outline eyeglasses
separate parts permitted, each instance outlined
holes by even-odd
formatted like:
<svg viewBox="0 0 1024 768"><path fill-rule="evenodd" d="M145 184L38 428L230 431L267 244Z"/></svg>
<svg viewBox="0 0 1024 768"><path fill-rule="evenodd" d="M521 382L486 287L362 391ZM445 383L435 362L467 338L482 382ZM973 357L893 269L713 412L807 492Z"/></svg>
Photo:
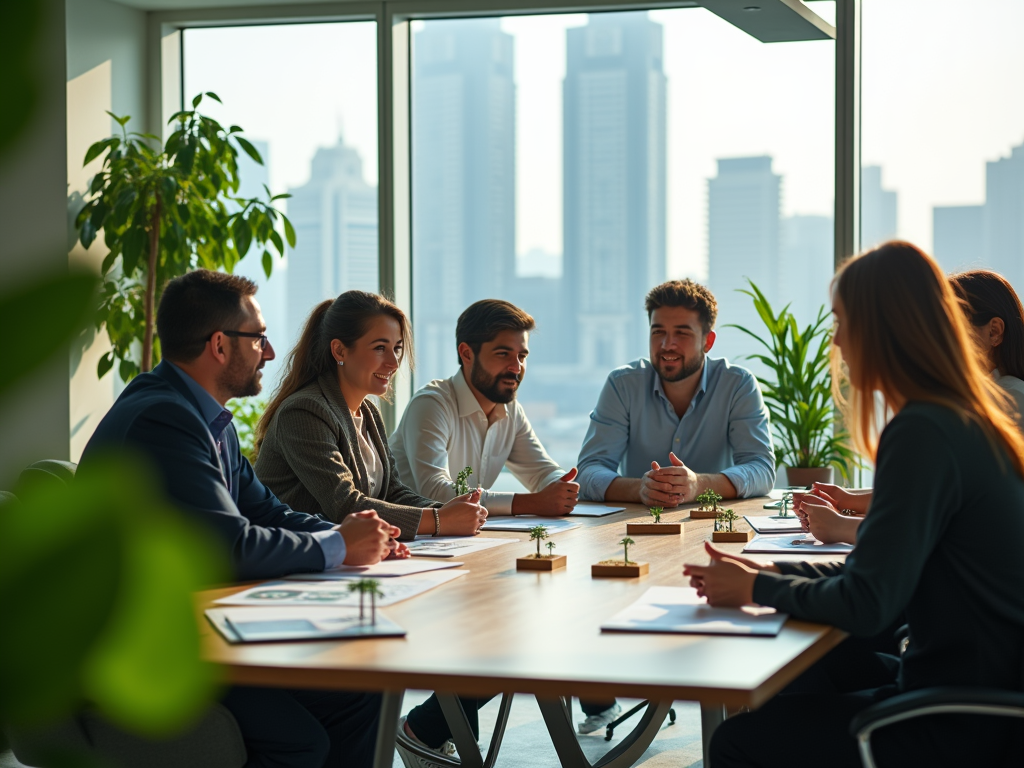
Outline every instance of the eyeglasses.
<svg viewBox="0 0 1024 768"><path fill-rule="evenodd" d="M225 330L220 332L229 337L241 337L259 339L260 350L265 350L269 342L268 336L264 333Z"/></svg>

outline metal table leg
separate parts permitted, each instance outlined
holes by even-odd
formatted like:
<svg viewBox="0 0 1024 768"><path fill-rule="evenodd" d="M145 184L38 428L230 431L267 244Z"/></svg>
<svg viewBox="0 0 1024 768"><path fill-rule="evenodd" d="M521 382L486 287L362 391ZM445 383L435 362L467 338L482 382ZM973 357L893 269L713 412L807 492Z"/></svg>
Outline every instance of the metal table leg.
<svg viewBox="0 0 1024 768"><path fill-rule="evenodd" d="M572 724L570 705L564 698L546 699L538 697L538 702L562 768L629 768L639 760L659 732L673 702L650 703L639 723L630 734L595 763L591 764L583 752Z"/></svg>
<svg viewBox="0 0 1024 768"><path fill-rule="evenodd" d="M726 710L724 706L720 705L706 705L701 703L701 718L703 761L704 768L710 768L709 753L709 747L712 736L715 730L726 718Z"/></svg>
<svg viewBox="0 0 1024 768"><path fill-rule="evenodd" d="M434 693L451 731L453 740L459 755L458 759L440 755L424 747L406 742L405 747L419 756L446 768L493 768L506 728L512 701L512 694L508 693L502 694L499 711L485 759L481 754L477 742L458 696L454 694Z"/></svg>
<svg viewBox="0 0 1024 768"><path fill-rule="evenodd" d="M404 690L400 691L385 691L382 695L381 708L375 749L374 768L392 768L394 759L397 728L404 696Z"/></svg>

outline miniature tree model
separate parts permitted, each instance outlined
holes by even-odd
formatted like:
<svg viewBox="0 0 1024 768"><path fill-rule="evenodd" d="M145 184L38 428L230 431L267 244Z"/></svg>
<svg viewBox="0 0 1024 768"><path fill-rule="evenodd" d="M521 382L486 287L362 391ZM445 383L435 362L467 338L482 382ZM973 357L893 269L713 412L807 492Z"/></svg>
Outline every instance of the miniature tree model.
<svg viewBox="0 0 1024 768"><path fill-rule="evenodd" d="M457 496L465 495L471 491L468 484L468 479L473 473L472 467L467 466L457 474L452 486Z"/></svg>
<svg viewBox="0 0 1024 768"><path fill-rule="evenodd" d="M556 546L555 542L549 542L545 545L548 550L549 556L549 557L553 557L553 550Z"/></svg>
<svg viewBox="0 0 1024 768"><path fill-rule="evenodd" d="M359 617L361 622L364 618L364 606L365 596L369 593L371 605L371 624L375 624L375 602L377 597L384 597L383 593L380 589L380 582L373 579L362 579L349 584L348 588L350 592L358 592L360 600L359 606L360 610Z"/></svg>
<svg viewBox="0 0 1024 768"><path fill-rule="evenodd" d="M734 532L733 523L739 519L739 516L731 509L727 509L717 515L715 525L715 530L722 531Z"/></svg>
<svg viewBox="0 0 1024 768"><path fill-rule="evenodd" d="M364 606L365 584L365 580L357 580L359 581L350 582L348 586L349 592L359 592L359 607L360 611L359 616L360 621L362 621L364 617Z"/></svg>
<svg viewBox="0 0 1024 768"><path fill-rule="evenodd" d="M619 543L624 546L624 562L626 565L630 564L628 557L628 547L633 544L635 544L635 541L627 536L628 537L623 538Z"/></svg>
<svg viewBox="0 0 1024 768"><path fill-rule="evenodd" d="M699 504L698 509L691 511L691 517L699 519L712 519L718 514L718 503L724 498L709 487L705 491L695 497L695 499Z"/></svg>
<svg viewBox="0 0 1024 768"><path fill-rule="evenodd" d="M661 514L663 513L663 507L651 507L649 511L654 518L655 525L660 523Z"/></svg>
<svg viewBox="0 0 1024 768"><path fill-rule="evenodd" d="M649 508L649 513L653 520L644 522L638 521L626 523L626 535L677 535L682 533L681 523L663 522L661 520L664 510L662 506L653 506Z"/></svg>
<svg viewBox="0 0 1024 768"><path fill-rule="evenodd" d="M792 504L794 496L792 492L787 492L782 495L782 499L780 513L777 517L784 518L788 518L793 516L790 513L790 505Z"/></svg>
<svg viewBox="0 0 1024 768"><path fill-rule="evenodd" d="M540 549L541 541L548 538L547 530L545 526L539 525L530 529L530 540L536 540L537 544L537 548L536 557L538 558L542 557Z"/></svg>

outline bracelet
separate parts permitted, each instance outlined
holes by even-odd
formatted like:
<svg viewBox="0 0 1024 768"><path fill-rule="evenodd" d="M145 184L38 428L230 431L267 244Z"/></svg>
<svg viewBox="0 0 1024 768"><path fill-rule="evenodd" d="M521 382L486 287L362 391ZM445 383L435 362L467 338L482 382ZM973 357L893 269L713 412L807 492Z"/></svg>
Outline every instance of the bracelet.
<svg viewBox="0 0 1024 768"><path fill-rule="evenodd" d="M440 518L439 509L435 507L432 510L434 518L434 525L435 527L433 536L436 537L440 536L441 530Z"/></svg>

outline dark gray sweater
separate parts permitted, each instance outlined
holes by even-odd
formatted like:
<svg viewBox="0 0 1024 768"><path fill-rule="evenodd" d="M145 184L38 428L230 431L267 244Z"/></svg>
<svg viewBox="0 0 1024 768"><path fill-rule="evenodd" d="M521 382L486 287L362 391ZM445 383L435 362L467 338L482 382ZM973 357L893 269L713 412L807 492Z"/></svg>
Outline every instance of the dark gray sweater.
<svg viewBox="0 0 1024 768"><path fill-rule="evenodd" d="M402 541L415 538L423 508L441 506L436 502L419 495L401 482L386 437L386 433L379 410L370 401L363 401L360 411L370 439L384 467L381 498L370 497L367 472L359 450L355 424L336 381L323 376L287 397L271 421L254 468L257 476L276 496L294 509L313 514L321 514L333 522L340 522L350 513L375 509L381 518L400 528Z"/></svg>
<svg viewBox="0 0 1024 768"><path fill-rule="evenodd" d="M871 636L890 626L904 611L910 630L910 645L902 660L900 687L912 689L936 685L972 685L1024 690L1024 481L1014 473L1001 449L996 451L975 423L966 423L951 410L934 404L909 403L884 430L879 444L874 492L870 511L859 530L857 546L844 564L778 563L784 574L760 573L754 583L754 600L804 619L826 623L861 636Z"/></svg>

